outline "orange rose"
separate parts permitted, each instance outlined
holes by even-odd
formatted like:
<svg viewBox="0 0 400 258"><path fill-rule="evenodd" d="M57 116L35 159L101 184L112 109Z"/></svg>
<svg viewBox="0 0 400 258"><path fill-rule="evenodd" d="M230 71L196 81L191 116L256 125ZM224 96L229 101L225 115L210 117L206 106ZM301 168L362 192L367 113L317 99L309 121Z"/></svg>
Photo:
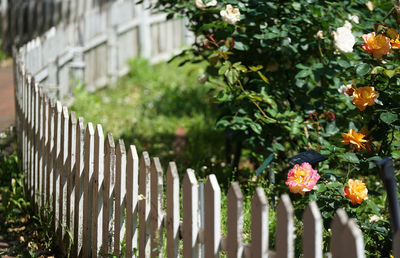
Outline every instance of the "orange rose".
<svg viewBox="0 0 400 258"><path fill-rule="evenodd" d="M374 87L366 86L365 87L361 87L353 91L353 104L357 106L357 108L361 111L365 110L366 106L371 106L375 103L375 99L377 95L378 92L374 90Z"/></svg>
<svg viewBox="0 0 400 258"><path fill-rule="evenodd" d="M366 148L365 145L365 143L369 142L365 139L364 140L365 135L360 132L356 132L354 129L350 129L348 133L342 133L343 140L341 142L344 144L350 144L350 146L356 148L358 151L367 149Z"/></svg>
<svg viewBox="0 0 400 258"><path fill-rule="evenodd" d="M363 39L365 43L361 46L365 51L365 52L369 54L373 54L374 58L381 59L383 55L385 55L389 53L391 45L390 44L390 40L389 38L385 36L380 34L376 36L375 37L375 32L371 32L373 33L365 34L363 35Z"/></svg>
<svg viewBox="0 0 400 258"><path fill-rule="evenodd" d="M364 200L368 199L368 190L363 182L359 180L354 180L350 179L348 180L348 184L349 185L344 188L344 195L350 200L353 205L358 204L359 204Z"/></svg>

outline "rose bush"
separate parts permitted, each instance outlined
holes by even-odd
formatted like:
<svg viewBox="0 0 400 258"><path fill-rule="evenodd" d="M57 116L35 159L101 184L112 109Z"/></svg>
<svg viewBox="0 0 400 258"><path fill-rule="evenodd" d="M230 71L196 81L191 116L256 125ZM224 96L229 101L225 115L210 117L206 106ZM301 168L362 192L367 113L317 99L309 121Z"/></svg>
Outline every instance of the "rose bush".
<svg viewBox="0 0 400 258"><path fill-rule="evenodd" d="M325 251L329 250L330 222L337 208L342 207L356 220L364 234L367 255L388 257L391 247L389 219L383 186L378 176L374 162L385 156L392 156L397 169L400 156L400 124L398 114L400 107L400 82L399 55L400 39L396 22L400 17L394 10L392 2L355 0L333 1L302 0L298 1L279 0L271 1L236 0L202 1L167 0L159 0L154 7L168 13L170 18L174 16L185 17L195 37L192 47L180 55L189 57L187 62L209 62L202 80L213 86L214 99L220 110L220 118L215 125L225 131L227 142L227 160L237 168L233 178L248 182L254 174L239 165L240 158L257 167L273 153L274 159L271 169L276 178L275 183L268 191L271 199L291 190L299 221L307 203L313 199L319 204L324 221ZM309 168L304 171L298 166L289 171L286 161L288 157L309 149L316 150L329 158L318 166L319 175L308 184L302 184L306 174L317 169ZM236 150L230 152L231 146L236 146ZM380 220L371 220L377 216Z"/></svg>

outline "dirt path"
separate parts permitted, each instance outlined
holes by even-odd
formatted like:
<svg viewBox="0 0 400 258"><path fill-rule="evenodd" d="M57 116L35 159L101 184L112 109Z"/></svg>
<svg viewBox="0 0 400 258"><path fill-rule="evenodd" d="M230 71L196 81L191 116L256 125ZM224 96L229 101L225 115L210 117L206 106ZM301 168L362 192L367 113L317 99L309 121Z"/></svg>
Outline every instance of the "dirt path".
<svg viewBox="0 0 400 258"><path fill-rule="evenodd" d="M0 66L0 132L7 128L13 124L15 120L15 115L14 92L13 71L12 58L3 62Z"/></svg>

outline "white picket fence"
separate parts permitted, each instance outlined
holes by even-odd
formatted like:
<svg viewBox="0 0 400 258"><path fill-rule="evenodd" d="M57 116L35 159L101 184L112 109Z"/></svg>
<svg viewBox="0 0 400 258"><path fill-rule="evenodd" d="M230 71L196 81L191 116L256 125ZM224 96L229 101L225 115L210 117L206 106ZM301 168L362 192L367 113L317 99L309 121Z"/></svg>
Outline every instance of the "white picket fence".
<svg viewBox="0 0 400 258"><path fill-rule="evenodd" d="M97 1L105 3L91 5L92 0L66 1L24 1L20 8L14 3L11 13L13 24L18 23L23 28L31 28L25 24L36 17L41 17L40 8L27 8L31 11L24 12L23 6L31 6L31 3L57 3L68 6L79 6L73 19L62 20L53 27L21 47L17 50L25 65L37 82L42 84L49 96L62 100L71 96L73 87L82 82L88 90L92 90L115 83L119 77L124 75L130 70L127 60L140 56L148 59L153 63L165 60L182 50L182 47L191 43L193 39L186 28L183 20L176 19L166 20L166 13L154 13L147 8L150 4L148 0L139 5L133 0ZM20 29L15 32L24 35L37 35L32 33L24 33L24 29ZM11 26L12 31L17 28Z"/></svg>
<svg viewBox="0 0 400 258"><path fill-rule="evenodd" d="M162 257L165 251L168 257L218 257L221 251L225 251L228 257L294 257L294 226L293 215L294 209L287 194L282 196L277 207L276 246L275 252L269 250L268 239L268 210L266 198L262 188L257 188L252 200L251 223L251 244L244 244L242 239L243 227L243 196L237 183L232 183L227 196L227 237L221 236L221 191L215 176L210 174L204 188L199 187L194 171L188 168L181 185L175 163L171 162L165 176L158 158L150 158L147 152L142 152L140 160L135 146L130 145L127 150L123 141L119 140L116 145L111 134L107 134L105 139L101 124L95 126L89 122L85 127L83 118L77 117L58 101L48 96L44 89L25 68L20 56L16 56L15 63L17 124L21 148L26 188L39 211L47 202L54 214L53 227L60 245L64 247L69 243L67 230L73 233L72 257L95 257L110 253L121 255L121 241L126 243L126 257ZM362 233L356 224L349 218L343 210L338 210L332 224L331 253L332 257L364 257L364 249ZM303 257L322 257L322 220L316 203L310 203L304 215L303 226ZM394 257L400 257L400 232L397 232L393 245ZM164 187L166 187L166 203L164 203ZM164 240L166 237L166 250L163 250ZM179 215L182 208L182 219ZM180 192L182 201L180 205Z"/></svg>
<svg viewBox="0 0 400 258"><path fill-rule="evenodd" d="M160 257L165 254L169 257L217 257L224 251L228 257L294 257L294 233L293 208L288 195L281 196L277 209L276 243L274 251L269 248L268 231L268 208L263 189L257 188L252 200L251 221L251 243L243 243L243 196L237 183L232 183L227 196L227 233L224 237L221 232L221 191L215 176L210 174L205 185L198 183L194 171L189 168L180 184L175 162L171 162L165 174L158 158L151 158L147 152L141 153L140 158L134 145L127 147L122 140L115 142L111 134L105 134L101 125L85 124L83 118L77 116L59 101L71 93L71 82L81 79L90 90L111 83L128 71L127 59L140 55L155 61L168 57L186 43L192 40L184 28L182 20L165 21L165 15L150 13L145 7L148 2L138 6L131 0L104 1L74 0L64 2L59 0L25 1L14 0L26 10L40 16L40 8L49 3L56 3L60 6L75 6L76 13L44 18L53 22L61 19L61 23L43 34L36 29L41 36L14 50L15 92L18 136L22 157L26 188L38 211L47 205L54 215L52 225L64 255L68 251L67 247L72 244L71 257L95 257L110 254L120 255L125 252L127 257ZM338 210L332 223L331 257L365 257L362 233L353 220L348 218L344 210ZM310 203L304 215L302 240L304 257L323 257L322 226L321 216L315 203ZM23 16L15 33L24 38L26 21L34 20L29 12L13 8L14 17ZM393 240L393 254L395 258L400 258L400 231ZM73 241L69 239L68 233L72 233ZM123 251L120 243L125 243ZM68 20L62 17L75 17Z"/></svg>

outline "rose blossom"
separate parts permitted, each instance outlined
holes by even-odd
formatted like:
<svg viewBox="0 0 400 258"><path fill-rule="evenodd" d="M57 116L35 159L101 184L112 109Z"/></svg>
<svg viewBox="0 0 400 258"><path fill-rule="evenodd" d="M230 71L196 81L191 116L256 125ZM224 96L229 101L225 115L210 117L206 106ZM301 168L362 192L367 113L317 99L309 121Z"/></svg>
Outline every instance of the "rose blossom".
<svg viewBox="0 0 400 258"><path fill-rule="evenodd" d="M361 46L365 51L368 54L373 54L373 56L377 59L381 59L383 55L385 55L389 54L390 48L391 48L390 39L387 37L381 34L379 34L376 36L375 32L373 32L368 34L364 34L362 37L365 43Z"/></svg>
<svg viewBox="0 0 400 258"><path fill-rule="evenodd" d="M346 21L344 26L337 29L337 31L333 31L334 43L335 47L339 52L344 53L350 53L353 51L353 47L356 41L354 36L351 31L351 24L347 21Z"/></svg>
<svg viewBox="0 0 400 258"><path fill-rule="evenodd" d="M221 16L223 21L229 24L234 24L240 21L240 12L238 8L234 8L229 4L228 3L225 10L221 10L220 13Z"/></svg>
<svg viewBox="0 0 400 258"><path fill-rule="evenodd" d="M215 0L211 0L210 2L206 3L203 2L203 0L194 0L194 2L197 8L198 8L202 10L206 9L206 8L211 6L215 6L217 5L217 1Z"/></svg>
<svg viewBox="0 0 400 258"><path fill-rule="evenodd" d="M317 170L314 170L310 164L306 162L303 162L300 167L297 163L291 170L290 170L287 177L287 181L285 183L289 188L292 193L299 193L304 196L305 193L314 189L316 189L316 184L320 177Z"/></svg>
<svg viewBox="0 0 400 258"><path fill-rule="evenodd" d="M366 106L370 106L374 105L376 97L378 92L374 90L374 87L366 86L362 87L360 87L353 92L353 104L361 111L365 110Z"/></svg>
<svg viewBox="0 0 400 258"><path fill-rule="evenodd" d="M364 200L368 199L368 190L365 185L362 181L358 180L349 179L348 181L348 185L344 189L344 195L350 200L353 205L358 204L359 204Z"/></svg>

